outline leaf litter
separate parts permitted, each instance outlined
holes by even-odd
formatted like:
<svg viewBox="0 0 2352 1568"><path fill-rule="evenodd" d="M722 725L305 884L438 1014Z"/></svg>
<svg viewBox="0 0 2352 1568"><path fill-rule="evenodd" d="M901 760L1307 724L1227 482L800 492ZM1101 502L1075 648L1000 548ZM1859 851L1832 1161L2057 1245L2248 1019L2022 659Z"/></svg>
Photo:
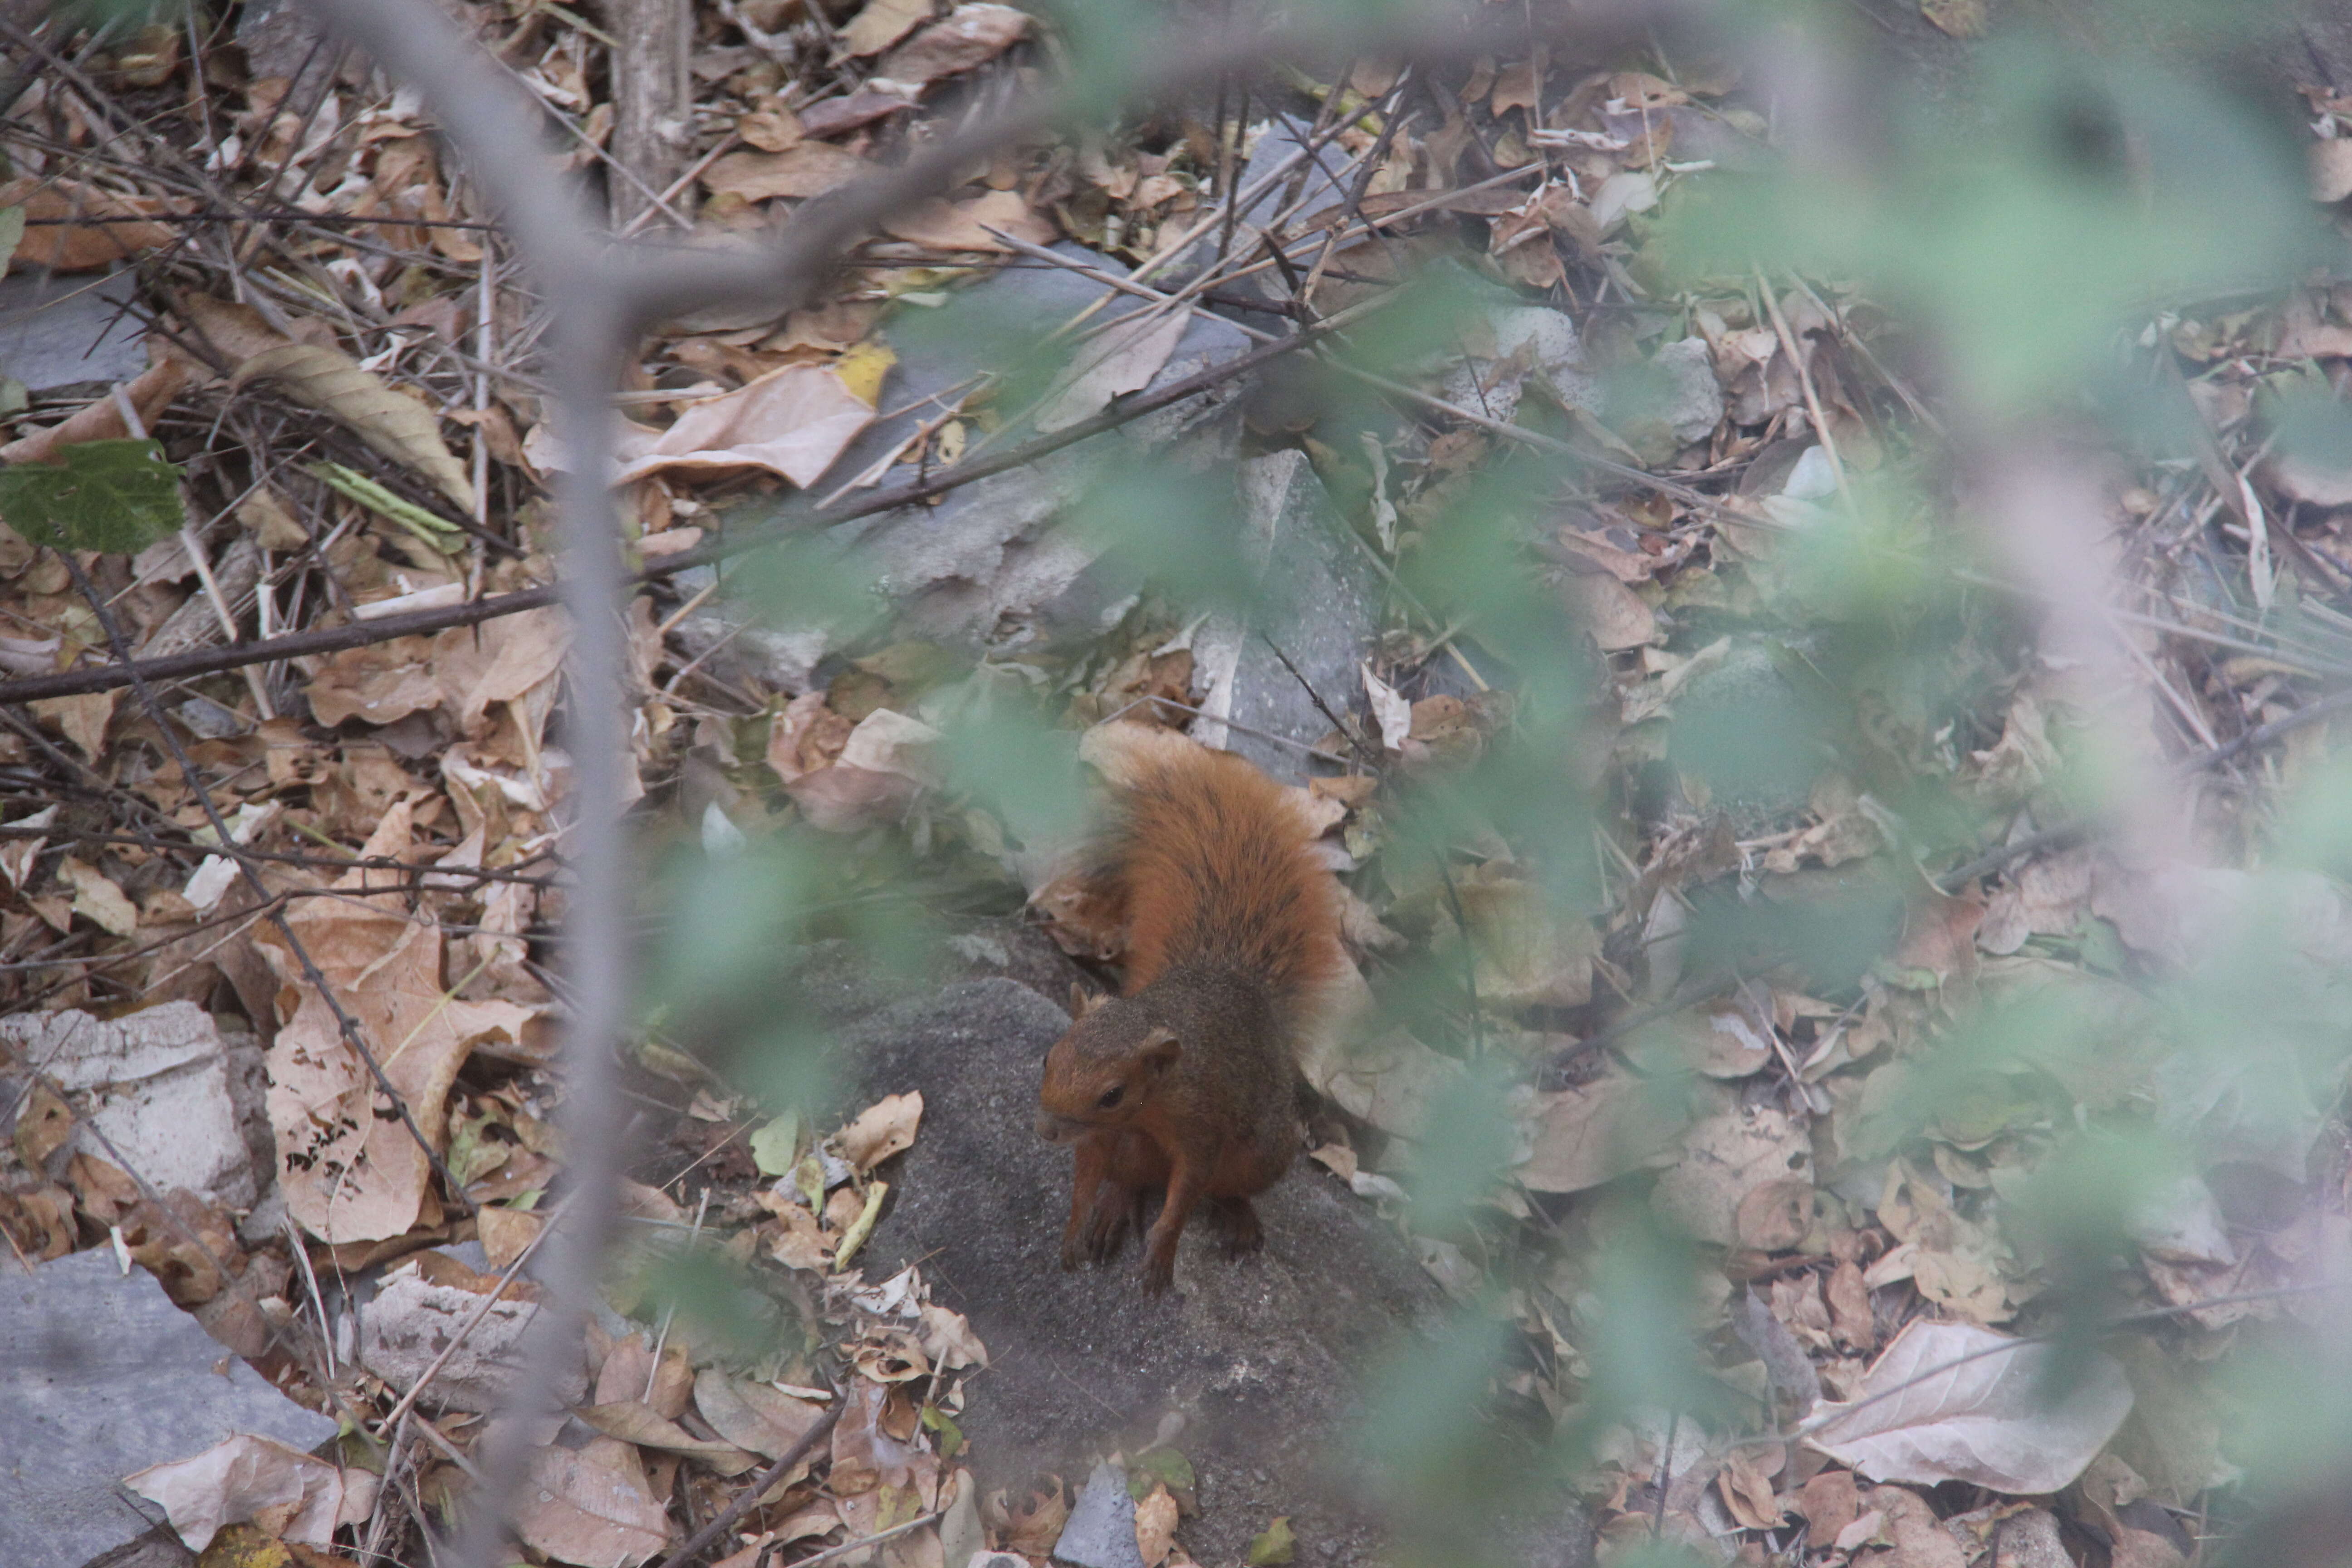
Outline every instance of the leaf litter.
<svg viewBox="0 0 2352 1568"><path fill-rule="evenodd" d="M1822 874L1905 854L1895 786L1927 778L1969 803L1990 844L2053 826L2061 752L2095 702L2061 672L2019 664L1990 679L1957 745L1894 683L1870 693L1874 768L1819 772L1777 813L1711 798L1693 768L1675 816L1612 822L1609 898L1566 913L1491 831L1450 848L1448 883L1407 871L1359 875L1366 970L1407 952L1468 976L1496 1037L1523 1069L1488 1237L1630 1195L1756 1297L1816 1373L1806 1446L1625 1429L1593 1495L1604 1542L1727 1519L1819 1561L1970 1562L1990 1549L1926 1489L1959 1480L2095 1514L2127 1493L2186 1510L2227 1468L2182 1433L2126 1421L2135 1389L2208 1355L2233 1322L2283 1316L2277 1299L2341 1248L2340 1208L2252 1235L2189 1176L2136 1222L2135 1299L2188 1310L2116 1357L2069 1363L2031 1337L2049 1261L2011 1230L2017 1189L2072 1110L2141 1095L2299 1185L2322 1101L2259 1105L2223 1066L2177 1052L2095 1089L2078 1063L2034 1063L1945 1100L1923 1134L1885 1146L1877 1124L1970 993L2110 1001L2125 964L2194 965L2224 938L2228 921L2183 926L2177 911L2289 895L2316 965L2339 958L2334 895L2219 872L2197 899L2089 847L2028 853L1978 886L1909 900L1887 961L1823 1002L1813 976L1751 964L1736 988L1687 993L1674 982L1688 909L1729 877L1748 894L1797 900ZM37 1083L0 1215L20 1254L51 1258L105 1237L172 1279L191 1300L261 1292L257 1321L314 1310L295 1280L446 1243L470 1226L495 1271L550 1223L558 990L545 969L568 761L551 739L565 632L551 611L281 665L255 690L214 676L172 711L332 996L256 918L153 722L109 692L36 704L5 763L79 794L9 815L6 975L12 1006L226 1009L267 1044L277 1185L299 1242L236 1242L234 1220L198 1205L189 1233L223 1245L207 1259L123 1172L63 1137L91 1108ZM90 567L138 647L221 591L245 636L548 582L544 480L562 468L525 374L543 305L509 285L483 293L485 232L410 101L341 77L297 112L284 79L241 82L223 104L214 166L310 216L257 226L248 305L200 249L174 250L185 200L37 127L84 89L39 83L11 120L16 266L154 264L153 364L121 397L46 402L18 413L0 601L39 669L102 657L106 641L53 547L98 549ZM1586 497L1527 553L1605 658L1614 731L1600 736L1619 777L1674 763L1664 731L1741 652L1690 630L1726 614L1801 626L1812 614L1783 541L1829 517L1825 436L1864 474L1917 460L1907 392L1874 372L1871 300L1811 282L1699 289L1687 329L1579 310L1603 283L1639 292L1652 219L1687 176L1668 157L1696 104L1737 125L1730 84L1496 60L1457 85L1497 162L1546 178L1494 204L1464 191L1471 121L1414 121L1388 143L1360 208L1402 197L1469 231L1486 276L1519 290L1433 395L1499 423L1548 419L1685 489L1738 477L1710 507L1674 489ZM1058 1483L976 1502L946 1432L985 1362L970 1327L908 1273L871 1286L853 1265L887 1183L877 1170L919 1136L920 1106L893 1097L784 1160L710 1229L816 1303L833 1361L732 1368L655 1328L585 1349L596 1436L537 1475L526 1539L565 1562L644 1561L676 1542L670 1506L780 1457L814 1426L823 1366L847 1379L825 1450L754 1515L762 1545L838 1544L961 1505L1009 1549L1050 1549L1069 1511ZM624 481L638 546L699 536L729 500L820 487L893 391L889 336L908 313L1028 245L1081 239L1125 265L1185 231L1255 129L1213 125L992 168L888 225L836 298L785 320L655 338L634 371ZM1017 900L1005 823L954 801L936 759L961 655L794 689L718 669L645 620L632 763L649 789L704 754L743 833L925 834L959 875ZM1040 26L1022 11L869 3L839 32L851 68L814 92L722 43L698 183L713 234L784 216L895 153L890 126L945 110L940 84L1011 70ZM2190 310L2160 342L2260 500L2341 504L2326 464L2265 456L2245 416L2292 363L2352 360L2340 288ZM1463 1075L1463 1057L1405 1028L1316 1064L1316 1087L1343 1114L1328 1157L1367 1198L1396 1205L1432 1105ZM2189 649L2235 623L2172 603L2146 637L2159 691L2228 734L2294 713L2341 650L2322 616L2189 678ZM377 1540L398 1489L339 1503L299 1456L224 1451L147 1472L184 1534L254 1521L323 1548L340 1518ZM1384 769L1444 778L1507 726L1489 693L1435 690L1443 629L1402 613L1360 676ZM1432 547L1451 484L1491 456L1495 431L1427 408L1414 443L1309 447L1398 559ZM1178 724L1200 679L1146 614L1066 661L1025 663L1076 720ZM1554 1359L1516 1397L1566 1409L1591 1372L1575 1269L1504 1294L1498 1310ZM1096 338L1035 424L1053 429L1150 383L1188 318ZM591 136L598 44L568 16L513 22L517 68ZM224 466L219 452L318 450L388 498L465 523L449 554L316 469ZM1327 845L1359 867L1394 842L1387 778L1323 794ZM382 1413L407 1392L461 1450L448 1369L401 1389L364 1357L340 1395ZM1035 900L1074 952L1112 958L1122 936L1080 887ZM2203 553L2257 600L2298 602L2258 531ZM1696 401L1632 405L1595 391L1604 369L1698 373ZM1135 1519L1146 1563L1181 1562L1182 1511L1168 1484ZM474 1317L494 1277L395 1275L390 1289ZM200 555L135 581L130 558L201 514ZM2117 527L2149 531L2183 497L2127 486L2113 498ZM1756 1396L1785 1381L1723 1342L1720 1380ZM1617 1049L1580 1049L1632 998L1653 1020ZM920 473L959 422L901 451L892 476ZM2347 560L2330 527L2286 531L2322 563ZM457 1485L445 1461L407 1461L420 1497ZM533 1299L479 1312L493 1352ZM343 1037L361 1029L414 1131ZM1251 1561L1286 1562L1297 1544L1276 1519ZM1937 27L1969 36L1982 7L1930 7ZM712 8L712 39L774 7ZM1440 223L1401 226L1404 244L1447 244ZM2014 652L1986 633L1969 656L1990 667Z"/></svg>

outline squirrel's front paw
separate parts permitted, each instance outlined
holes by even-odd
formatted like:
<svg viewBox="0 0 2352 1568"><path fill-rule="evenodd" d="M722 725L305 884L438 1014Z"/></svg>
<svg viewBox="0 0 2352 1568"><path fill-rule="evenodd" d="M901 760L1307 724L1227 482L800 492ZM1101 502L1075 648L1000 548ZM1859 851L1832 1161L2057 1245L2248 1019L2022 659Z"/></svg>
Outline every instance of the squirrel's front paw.
<svg viewBox="0 0 2352 1568"><path fill-rule="evenodd" d="M1147 1295L1157 1296L1163 1294L1173 1285L1173 1247L1163 1252L1156 1247L1147 1254L1144 1271L1143 1288Z"/></svg>

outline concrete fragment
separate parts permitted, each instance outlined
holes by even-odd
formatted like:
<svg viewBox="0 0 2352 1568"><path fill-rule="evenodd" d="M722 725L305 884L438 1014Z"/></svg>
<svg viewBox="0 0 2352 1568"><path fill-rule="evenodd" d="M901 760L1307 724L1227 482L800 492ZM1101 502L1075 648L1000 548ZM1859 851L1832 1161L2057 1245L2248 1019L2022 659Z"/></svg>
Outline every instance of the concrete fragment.
<svg viewBox="0 0 2352 1568"><path fill-rule="evenodd" d="M1136 1535L1136 1510L1124 1471L1107 1463L1097 1464L1052 1552L1053 1561L1077 1568L1145 1568Z"/></svg>
<svg viewBox="0 0 2352 1568"><path fill-rule="evenodd" d="M0 1019L0 1047L73 1096L87 1093L93 1108L73 1134L72 1148L110 1163L127 1163L132 1172L162 1193L183 1187L234 1209L252 1205L260 1187L240 1125L230 1085L226 1047L210 1016L193 1003L178 1000L106 1022L79 1010L20 1014Z"/></svg>
<svg viewBox="0 0 2352 1568"><path fill-rule="evenodd" d="M1244 514L1244 554L1257 570L1257 597L1245 621L1231 615L1213 617L1194 637L1193 652L1205 693L1201 703L1206 719L1192 731L1206 744L1234 750L1280 779L1300 779L1307 773L1305 752L1268 735L1307 745L1318 742L1332 728L1315 699L1345 716L1360 690L1360 667L1377 636L1381 584L1365 551L1342 531L1347 528L1302 452L1286 448L1240 466L1239 481Z"/></svg>
<svg viewBox="0 0 2352 1568"><path fill-rule="evenodd" d="M252 1433L305 1450L334 1437L336 1422L301 1408L210 1338L194 1318L173 1305L152 1276L137 1268L125 1274L110 1250L71 1254L27 1273L0 1263L0 1432L7 1433L7 1462L0 1467L0 1560L14 1568L78 1568L146 1534L161 1512L117 1486L121 1477L149 1466L191 1457L237 1433Z"/></svg>

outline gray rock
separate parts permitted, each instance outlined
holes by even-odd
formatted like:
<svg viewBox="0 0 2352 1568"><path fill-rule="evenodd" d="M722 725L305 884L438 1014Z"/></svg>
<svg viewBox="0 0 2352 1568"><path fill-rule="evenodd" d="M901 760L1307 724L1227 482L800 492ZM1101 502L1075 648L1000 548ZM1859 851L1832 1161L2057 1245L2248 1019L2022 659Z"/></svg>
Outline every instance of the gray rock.
<svg viewBox="0 0 2352 1568"><path fill-rule="evenodd" d="M1661 462L1686 445L1706 438L1723 418L1726 405L1706 342L1694 336L1664 344L1636 374L1611 385L1601 415L1612 428L1646 458Z"/></svg>
<svg viewBox="0 0 2352 1568"><path fill-rule="evenodd" d="M36 395L72 387L97 386L134 378L147 368L143 324L121 308L135 295L136 277L125 271L95 282L28 272L0 279L0 374L16 379Z"/></svg>
<svg viewBox="0 0 2352 1568"><path fill-rule="evenodd" d="M1230 460L1238 437L1237 384L1213 389L1076 444L1047 458L955 489L932 505L913 506L840 524L825 535L877 576L897 635L975 648L1010 649L1097 636L1118 619L1118 595L1091 573L1101 545L1056 525L1093 476L1146 452L1196 470ZM987 333L925 332L919 318L893 337L901 353L881 395L886 413L855 440L812 494L822 497L889 457L914 429L952 406L983 371L1003 369L1009 342L1034 342L1112 291L1108 286L1042 262L1015 261L957 297L947 309L988 328ZM825 631L812 627L761 626L751 607L716 597L677 628L690 656L709 652L713 671L742 670L787 691L805 690L831 645ZM1214 314L1196 310L1146 393L1247 353L1248 337ZM772 515L821 524L824 518L806 495L794 497ZM1082 247L1064 242L1055 251L1107 270L1117 264ZM1036 433L1019 422L994 436L998 446L1017 445ZM1124 309L1115 300L1104 314L1115 319ZM682 573L679 590L696 591Z"/></svg>
<svg viewBox="0 0 2352 1568"><path fill-rule="evenodd" d="M1051 1553L1054 1561L1078 1568L1145 1568L1136 1533L1136 1510L1124 1471L1104 1462L1095 1468Z"/></svg>
<svg viewBox="0 0 2352 1568"><path fill-rule="evenodd" d="M1202 704L1206 719L1192 731L1206 744L1234 749L1280 779L1300 779L1307 773L1303 752L1264 738L1268 734L1311 745L1332 728L1314 699L1343 716L1361 704L1360 666L1377 637L1381 584L1363 549L1342 533L1346 527L1303 454L1287 448L1242 465L1239 477L1244 519L1244 552L1258 570L1258 595L1246 625L1237 616L1215 616L1195 635L1193 654L1206 690ZM1276 649L1297 668L1286 668Z"/></svg>
<svg viewBox="0 0 2352 1568"><path fill-rule="evenodd" d="M1500 422L1511 422L1529 381L1542 385L1559 405L1597 411L1602 403L1600 383L1585 367L1580 338L1573 321L1564 312L1546 307L1498 301L1484 310L1495 353L1490 360L1482 354L1463 359L1440 383L1439 396L1456 406Z"/></svg>
<svg viewBox="0 0 2352 1568"><path fill-rule="evenodd" d="M1202 1511L1180 1531L1197 1561L1237 1563L1276 1513L1290 1514L1302 1539L1345 1542L1349 1562L1372 1558L1380 1540L1370 1511L1332 1471L1344 1465L1359 1377L1443 1309L1443 1297L1394 1234L1321 1168L1304 1162L1256 1204L1268 1245L1254 1258L1227 1260L1203 1226L1191 1227L1179 1252L1174 1294L1146 1298L1135 1249L1108 1268L1066 1274L1058 1266L1059 1235L1069 1195L1070 1156L1033 1133L1038 1061L1068 1023L1062 1010L1025 986L1002 979L960 984L896 1010L856 1014L847 1027L842 1078L868 1098L919 1088L927 1103L923 1131L893 1178L893 1199L867 1247L869 1279L919 1262L936 1301L967 1314L991 1352L991 1366L961 1418L986 1489L1016 1484L1041 1468L1066 1474L1087 1454L1147 1448L1166 1413L1186 1417L1180 1447L1194 1467ZM870 992L830 970L803 972L802 999L830 1011L858 1008Z"/></svg>
<svg viewBox="0 0 2352 1568"><path fill-rule="evenodd" d="M304 1450L333 1438L338 1424L293 1404L241 1360L229 1355L141 1268L123 1274L110 1251L72 1254L26 1273L0 1264L0 1432L7 1433L5 1463L0 1465L0 1560L14 1568L79 1568L143 1536L157 1521L150 1504L118 1487L119 1479L148 1466L192 1457L236 1433L255 1433Z"/></svg>
<svg viewBox="0 0 2352 1568"><path fill-rule="evenodd" d="M87 1094L91 1110L75 1131L70 1147L109 1163L124 1164L159 1192L184 1188L236 1209L252 1205L259 1188L231 1089L226 1047L211 1016L193 1003L178 1000L105 1022L79 1010L20 1014L0 1020L0 1046L69 1093Z"/></svg>

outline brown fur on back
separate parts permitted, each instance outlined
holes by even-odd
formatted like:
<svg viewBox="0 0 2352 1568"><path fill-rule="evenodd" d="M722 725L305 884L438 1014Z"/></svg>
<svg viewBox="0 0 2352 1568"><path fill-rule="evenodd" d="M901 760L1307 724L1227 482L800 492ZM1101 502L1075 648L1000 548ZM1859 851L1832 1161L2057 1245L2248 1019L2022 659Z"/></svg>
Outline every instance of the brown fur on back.
<svg viewBox="0 0 2352 1568"><path fill-rule="evenodd" d="M1283 790L1244 759L1203 749L1165 752L1137 767L1123 789L1116 818L1097 847L1097 862L1114 873L1129 916L1125 993L1134 995L1173 967L1229 968L1262 983L1278 1011L1290 1016L1340 969L1339 893L1333 878L1310 850L1307 824Z"/></svg>

